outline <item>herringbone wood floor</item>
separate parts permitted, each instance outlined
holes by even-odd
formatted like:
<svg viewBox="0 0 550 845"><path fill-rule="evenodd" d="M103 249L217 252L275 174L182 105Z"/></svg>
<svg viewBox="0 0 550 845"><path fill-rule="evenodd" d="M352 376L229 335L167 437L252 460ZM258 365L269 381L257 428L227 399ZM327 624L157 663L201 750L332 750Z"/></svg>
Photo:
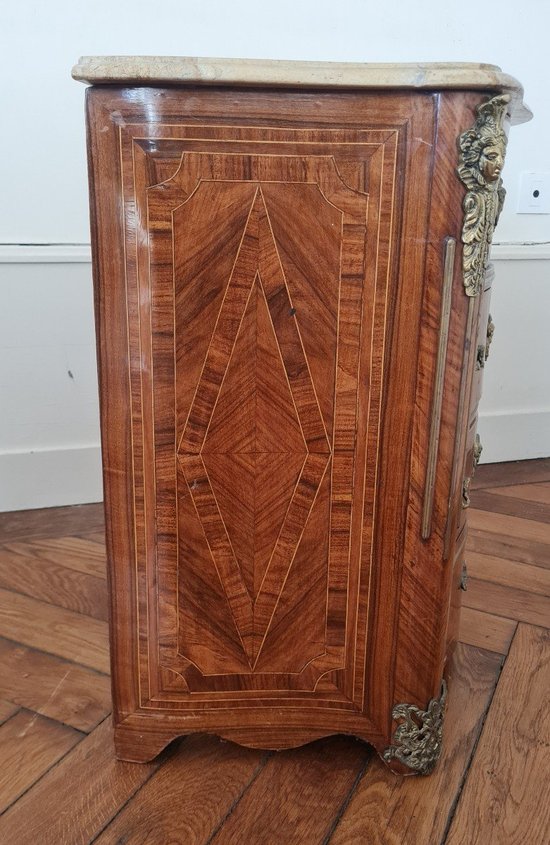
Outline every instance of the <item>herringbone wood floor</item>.
<svg viewBox="0 0 550 845"><path fill-rule="evenodd" d="M204 735L177 741L155 762L144 766L114 761L111 739L106 589L102 507L93 505L0 515L0 842L4 845L73 845L92 842L116 845L174 845L178 843L259 845L368 843L374 845L547 845L550 841L550 713L548 693L550 646L550 459L479 467L470 512L469 566L470 580L464 599L461 634L446 725L444 756L431 778L399 778L389 773L367 746L347 737L334 737L293 751L272 754L249 750Z"/></svg>

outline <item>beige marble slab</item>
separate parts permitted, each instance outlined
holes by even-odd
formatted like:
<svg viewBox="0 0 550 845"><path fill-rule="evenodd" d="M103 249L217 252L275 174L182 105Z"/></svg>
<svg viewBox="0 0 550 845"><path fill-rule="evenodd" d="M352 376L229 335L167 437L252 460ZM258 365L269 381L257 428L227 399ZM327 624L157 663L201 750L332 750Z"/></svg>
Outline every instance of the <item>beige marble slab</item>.
<svg viewBox="0 0 550 845"><path fill-rule="evenodd" d="M287 87L359 89L484 90L511 93L512 123L520 123L529 120L533 115L523 103L523 89L519 82L494 65L471 63L400 63L390 64L325 62L149 56L87 56L79 59L72 72L74 79L92 84L118 83L136 85L159 84L183 84Z"/></svg>

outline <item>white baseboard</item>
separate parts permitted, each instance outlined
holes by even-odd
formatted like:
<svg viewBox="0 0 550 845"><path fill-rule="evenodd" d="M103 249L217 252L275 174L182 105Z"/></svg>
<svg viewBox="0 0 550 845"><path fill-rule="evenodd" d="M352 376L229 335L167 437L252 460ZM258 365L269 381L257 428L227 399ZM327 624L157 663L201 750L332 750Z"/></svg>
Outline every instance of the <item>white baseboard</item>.
<svg viewBox="0 0 550 845"><path fill-rule="evenodd" d="M482 413L479 418L478 429L483 447L483 451L480 463L496 463L505 461L531 459L550 456L550 410L507 413Z"/></svg>
<svg viewBox="0 0 550 845"><path fill-rule="evenodd" d="M91 249L90 244L0 244L0 264L60 264L91 263Z"/></svg>
<svg viewBox="0 0 550 845"><path fill-rule="evenodd" d="M550 260L550 242L544 242L542 243L493 243L491 247L490 257L492 261L527 260Z"/></svg>
<svg viewBox="0 0 550 845"><path fill-rule="evenodd" d="M76 448L41 450L0 454L0 512L51 507L102 501L103 497L101 470L101 451L99 446L88 446Z"/></svg>

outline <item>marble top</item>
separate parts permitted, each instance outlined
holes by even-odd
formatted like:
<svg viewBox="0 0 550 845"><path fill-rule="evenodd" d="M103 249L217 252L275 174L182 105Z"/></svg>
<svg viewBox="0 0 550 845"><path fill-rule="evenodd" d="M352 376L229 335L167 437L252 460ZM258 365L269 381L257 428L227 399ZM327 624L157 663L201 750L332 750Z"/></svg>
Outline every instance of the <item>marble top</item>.
<svg viewBox="0 0 550 845"><path fill-rule="evenodd" d="M512 123L525 122L533 116L523 102L523 88L517 80L501 71L497 65L477 63L354 63L245 59L151 56L87 56L81 57L71 72L74 79L92 84L126 84L137 85L184 84L197 85L297 87L355 89L427 89L484 90L511 94Z"/></svg>

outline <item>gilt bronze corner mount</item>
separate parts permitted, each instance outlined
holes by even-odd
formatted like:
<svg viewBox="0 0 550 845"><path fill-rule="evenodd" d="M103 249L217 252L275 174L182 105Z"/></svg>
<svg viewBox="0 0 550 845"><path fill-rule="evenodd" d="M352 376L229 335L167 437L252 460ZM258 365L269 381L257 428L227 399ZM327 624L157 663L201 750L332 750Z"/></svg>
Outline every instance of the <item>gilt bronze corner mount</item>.
<svg viewBox="0 0 550 845"><path fill-rule="evenodd" d="M447 694L446 683L443 679L440 697L430 701L425 711L413 705L405 704L399 704L394 707L392 713L392 718L399 723L394 733L393 742L383 753L383 758L387 763L395 759L410 769L413 773L428 774L433 770L441 754L443 725Z"/></svg>

